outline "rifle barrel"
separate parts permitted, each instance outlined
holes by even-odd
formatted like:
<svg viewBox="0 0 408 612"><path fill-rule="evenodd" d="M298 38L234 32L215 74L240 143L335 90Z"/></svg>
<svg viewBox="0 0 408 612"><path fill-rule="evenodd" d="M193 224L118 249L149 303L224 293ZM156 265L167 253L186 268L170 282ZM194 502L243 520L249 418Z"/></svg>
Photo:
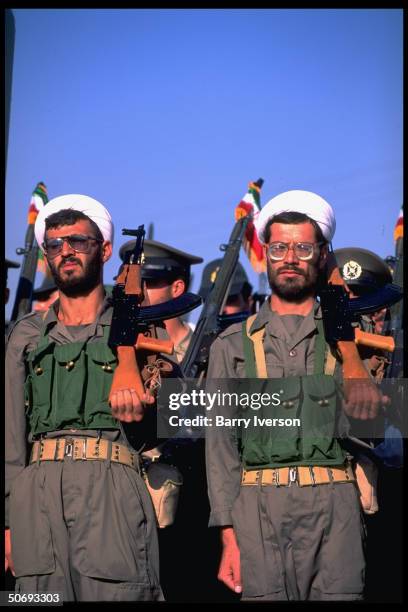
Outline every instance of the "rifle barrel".
<svg viewBox="0 0 408 612"><path fill-rule="evenodd" d="M192 378L205 367L207 363L210 345L220 330L218 316L222 311L227 299L231 282L239 257L240 249L247 225L251 217L248 215L236 221L225 250L225 254L214 284L205 302L197 324L185 355L181 364L181 368L186 378Z"/></svg>

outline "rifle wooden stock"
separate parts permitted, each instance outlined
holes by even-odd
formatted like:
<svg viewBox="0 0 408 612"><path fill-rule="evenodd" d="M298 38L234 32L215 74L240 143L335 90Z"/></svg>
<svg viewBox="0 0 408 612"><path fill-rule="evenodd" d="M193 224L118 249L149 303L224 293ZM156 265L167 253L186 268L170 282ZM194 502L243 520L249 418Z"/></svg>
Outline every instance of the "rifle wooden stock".
<svg viewBox="0 0 408 612"><path fill-rule="evenodd" d="M384 350L389 352L393 352L395 348L395 342L393 336L382 336L382 335L365 332L359 329L355 329L355 344L379 349Z"/></svg>
<svg viewBox="0 0 408 612"><path fill-rule="evenodd" d="M135 346L136 350L145 350L165 354L170 355L173 353L174 345L170 340L161 340L143 335L144 334L138 334L137 340Z"/></svg>

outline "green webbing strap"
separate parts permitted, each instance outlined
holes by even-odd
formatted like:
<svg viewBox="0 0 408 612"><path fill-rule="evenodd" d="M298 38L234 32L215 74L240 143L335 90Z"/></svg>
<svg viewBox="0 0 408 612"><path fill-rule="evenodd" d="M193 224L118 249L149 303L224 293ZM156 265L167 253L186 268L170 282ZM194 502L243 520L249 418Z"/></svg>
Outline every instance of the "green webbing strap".
<svg viewBox="0 0 408 612"><path fill-rule="evenodd" d="M325 361L325 356L326 346L322 319L316 319L316 324L318 333L316 337L315 346L314 372L314 374L320 374L324 373Z"/></svg>
<svg viewBox="0 0 408 612"><path fill-rule="evenodd" d="M42 315L43 324L40 331L40 336L35 350L43 349L44 348L49 344L48 331L48 326L49 325L45 324L45 319L48 313L48 309Z"/></svg>
<svg viewBox="0 0 408 612"><path fill-rule="evenodd" d="M246 376L248 378L257 378L257 373L255 357L254 348L252 340L248 337L246 329L246 321L243 321L242 324L243 348L244 353Z"/></svg>
<svg viewBox="0 0 408 612"><path fill-rule="evenodd" d="M314 374L320 374L324 373L325 362L326 344L322 319L316 319L317 333L315 344ZM243 321L242 326L243 346L245 362L246 378L257 378L257 372L254 348L253 343L247 334L246 325L246 321Z"/></svg>

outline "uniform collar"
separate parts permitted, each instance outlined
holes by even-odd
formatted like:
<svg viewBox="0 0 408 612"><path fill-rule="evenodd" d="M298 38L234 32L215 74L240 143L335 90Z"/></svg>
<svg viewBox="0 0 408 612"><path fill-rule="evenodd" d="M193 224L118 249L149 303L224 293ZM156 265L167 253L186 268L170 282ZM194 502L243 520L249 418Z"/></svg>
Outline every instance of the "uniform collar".
<svg viewBox="0 0 408 612"><path fill-rule="evenodd" d="M59 301L58 299L48 310L43 320L50 338L57 341L61 339L67 340L72 342L73 340L69 331L64 324L59 321L57 316ZM110 296L105 296L102 307L96 319L89 327L89 332L88 337L94 336L99 337L103 336L103 326L110 325L112 317L112 304Z"/></svg>
<svg viewBox="0 0 408 612"><path fill-rule="evenodd" d="M249 330L251 334L264 327L266 328L269 335L283 340L292 347L296 346L300 342L309 335L316 332L317 328L315 320L323 318L319 302L316 300L314 306L308 315L303 320L295 335L291 338L279 315L270 309L270 304L269 297L262 305Z"/></svg>

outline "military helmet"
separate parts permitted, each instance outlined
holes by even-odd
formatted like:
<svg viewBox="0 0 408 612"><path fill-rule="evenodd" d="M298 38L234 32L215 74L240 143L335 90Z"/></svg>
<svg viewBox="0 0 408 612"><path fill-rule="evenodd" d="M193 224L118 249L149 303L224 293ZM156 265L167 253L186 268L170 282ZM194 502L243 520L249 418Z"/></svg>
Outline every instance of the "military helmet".
<svg viewBox="0 0 408 612"><path fill-rule="evenodd" d="M354 247L348 247L335 250L334 252L340 272L347 285L359 288L364 291L369 292L380 288L389 283L392 283L392 276L389 268L383 259L373 252L366 249Z"/></svg>
<svg viewBox="0 0 408 612"><path fill-rule="evenodd" d="M209 262L204 268L202 276L201 283L198 293L203 299L205 299L213 286L222 263L222 257ZM247 289L248 297L252 290L252 287L249 282L248 277L241 263L238 261L232 280L228 297L238 296L243 290Z"/></svg>

